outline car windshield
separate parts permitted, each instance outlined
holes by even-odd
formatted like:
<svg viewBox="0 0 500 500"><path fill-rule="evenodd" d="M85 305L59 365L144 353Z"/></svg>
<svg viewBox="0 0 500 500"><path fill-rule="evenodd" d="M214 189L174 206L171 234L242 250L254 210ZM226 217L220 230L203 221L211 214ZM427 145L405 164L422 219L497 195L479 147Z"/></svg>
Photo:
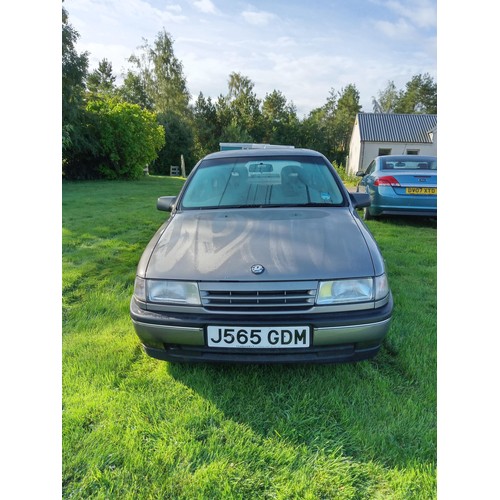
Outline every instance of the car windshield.
<svg viewBox="0 0 500 500"><path fill-rule="evenodd" d="M265 156L261 157L247 157L212 159L204 160L199 166L186 187L181 203L182 208L189 209L224 207L235 207L242 208L260 206L340 206L344 204L342 192L333 174L322 158L317 157L291 156Z"/></svg>
<svg viewBox="0 0 500 500"><path fill-rule="evenodd" d="M414 160L412 159L397 160L393 159L382 160L382 170L421 170L437 170L437 159L423 159L415 158Z"/></svg>

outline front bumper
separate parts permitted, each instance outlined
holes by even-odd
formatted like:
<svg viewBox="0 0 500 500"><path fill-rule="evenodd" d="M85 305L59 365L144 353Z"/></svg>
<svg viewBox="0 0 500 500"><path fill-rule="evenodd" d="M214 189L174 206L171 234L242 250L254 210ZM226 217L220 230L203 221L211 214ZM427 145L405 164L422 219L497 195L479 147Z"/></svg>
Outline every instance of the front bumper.
<svg viewBox="0 0 500 500"><path fill-rule="evenodd" d="M214 314L177 314L148 311L140 308L133 297L131 301L130 312L133 325L146 353L155 358L168 361L189 362L274 363L328 363L358 361L371 358L376 355L390 326L393 306L393 300L391 295L388 303L377 309L336 313L318 314L302 314L294 316L294 324L307 324L311 326L312 338L311 346L306 348L286 349L266 349L220 348L206 347L206 326L215 324L225 326L243 325L248 326L279 326L288 321L278 316L260 317L240 315Z"/></svg>

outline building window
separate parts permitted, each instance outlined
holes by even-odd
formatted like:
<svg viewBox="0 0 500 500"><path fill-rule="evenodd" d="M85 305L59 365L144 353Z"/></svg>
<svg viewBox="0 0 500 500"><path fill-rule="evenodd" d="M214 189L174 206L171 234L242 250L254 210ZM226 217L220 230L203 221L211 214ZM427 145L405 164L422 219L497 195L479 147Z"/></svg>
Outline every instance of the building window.
<svg viewBox="0 0 500 500"><path fill-rule="evenodd" d="M419 154L419 150L417 149L407 149L406 154L411 155L417 155Z"/></svg>
<svg viewBox="0 0 500 500"><path fill-rule="evenodd" d="M378 156L390 155L392 150L389 148L379 148L378 152Z"/></svg>

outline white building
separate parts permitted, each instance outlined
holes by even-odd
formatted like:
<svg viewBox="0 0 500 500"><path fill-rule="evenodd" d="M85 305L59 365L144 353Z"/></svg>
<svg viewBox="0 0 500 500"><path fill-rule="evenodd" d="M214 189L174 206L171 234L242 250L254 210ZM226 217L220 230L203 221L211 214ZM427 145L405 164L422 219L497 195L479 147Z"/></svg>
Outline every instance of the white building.
<svg viewBox="0 0 500 500"><path fill-rule="evenodd" d="M437 115L423 114L362 113L358 113L356 117L351 138L347 167L347 173L354 176L358 170L365 170L368 165L375 157L383 155L413 154L437 156Z"/></svg>

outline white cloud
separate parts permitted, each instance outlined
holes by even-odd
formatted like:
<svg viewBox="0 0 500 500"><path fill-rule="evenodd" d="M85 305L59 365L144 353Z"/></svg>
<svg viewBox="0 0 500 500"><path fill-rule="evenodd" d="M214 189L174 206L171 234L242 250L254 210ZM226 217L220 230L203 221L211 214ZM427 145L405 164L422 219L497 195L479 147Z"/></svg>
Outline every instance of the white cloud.
<svg viewBox="0 0 500 500"><path fill-rule="evenodd" d="M416 34L415 28L403 19L399 19L397 22L381 21L375 21L374 24L377 30L384 34L386 36L394 39L398 39L403 40L408 39L412 37Z"/></svg>
<svg viewBox="0 0 500 500"><path fill-rule="evenodd" d="M150 43L165 26L170 29L174 26L184 25L187 18L183 13L180 5L173 3L163 5L161 9L155 7L145 0L66 0L64 5L69 12L70 22L80 34L77 44L78 51L90 51L89 66L90 71L97 66L97 62L105 58L112 62L113 69L118 75L128 66L127 59L146 38Z"/></svg>
<svg viewBox="0 0 500 500"><path fill-rule="evenodd" d="M261 26L265 26L277 16L272 13L264 11L246 10L241 14L245 21L252 25Z"/></svg>
<svg viewBox="0 0 500 500"><path fill-rule="evenodd" d="M199 10L204 13L215 13L216 11L215 5L213 4L211 0L198 0L193 2L193 5Z"/></svg>
<svg viewBox="0 0 500 500"><path fill-rule="evenodd" d="M316 53L306 53L301 55L283 52L274 52L269 54L271 68L257 73L256 84L256 89L259 90L259 86L267 86L269 90L276 89L282 91L285 96L296 105L300 117L312 109L321 106L326 100L332 87L337 91L350 83L356 83L352 80L348 80L347 72L358 68L360 61L343 56L335 56Z"/></svg>
<svg viewBox="0 0 500 500"><path fill-rule="evenodd" d="M436 2L427 0L418 0L401 2L396 0L390 0L388 1L383 1L382 5L405 19L410 23L415 25L420 28L435 28L437 23L437 15Z"/></svg>
<svg viewBox="0 0 500 500"><path fill-rule="evenodd" d="M135 23L139 26L152 22L156 25L166 25L169 23L180 23L185 21L187 17L181 13L182 9L180 5L176 4L168 4L162 9L158 9L145 0L111 0L104 2L100 0L66 0L65 6L70 12L70 23L75 19L71 14L73 10L86 14L88 18L92 18L92 23L98 25L110 23L117 26L123 27L124 22L132 24ZM104 27L102 31L107 31Z"/></svg>
<svg viewBox="0 0 500 500"><path fill-rule="evenodd" d="M133 0L64 0L71 22L80 34L77 49L90 51L90 70L94 69L102 58L111 60L116 76L127 65L126 59L142 44L143 37L151 43L163 27L173 37L175 54L182 63L190 92L194 99L200 92L213 98L226 93L229 74L234 71L242 73L254 82L256 95L261 98L274 89L279 90L296 105L300 116L324 104L331 88L338 90L350 83L357 85L364 111L371 111L371 98L392 79L399 89L415 74L428 73L435 75L436 56L435 35L431 22L434 16L431 4L422 0L370 0L377 6L359 20L360 13L355 11L359 23L345 22L328 31L318 29L318 20L302 2L290 0L292 7L284 20L272 13L272 3L265 11L248 4L239 11L235 3L230 6L222 0L190 0L186 3L176 0ZM213 6L216 16L199 15L203 7L208 12ZM417 27L429 17L428 30ZM373 36L374 29L384 36Z"/></svg>
<svg viewBox="0 0 500 500"><path fill-rule="evenodd" d="M276 46L289 49L297 46L297 41L294 39L288 36L281 36L283 37L279 37L276 41Z"/></svg>
<svg viewBox="0 0 500 500"><path fill-rule="evenodd" d="M168 11L176 12L178 13L182 12L182 8L180 5L176 4L172 4L170 5L166 5L165 8Z"/></svg>

